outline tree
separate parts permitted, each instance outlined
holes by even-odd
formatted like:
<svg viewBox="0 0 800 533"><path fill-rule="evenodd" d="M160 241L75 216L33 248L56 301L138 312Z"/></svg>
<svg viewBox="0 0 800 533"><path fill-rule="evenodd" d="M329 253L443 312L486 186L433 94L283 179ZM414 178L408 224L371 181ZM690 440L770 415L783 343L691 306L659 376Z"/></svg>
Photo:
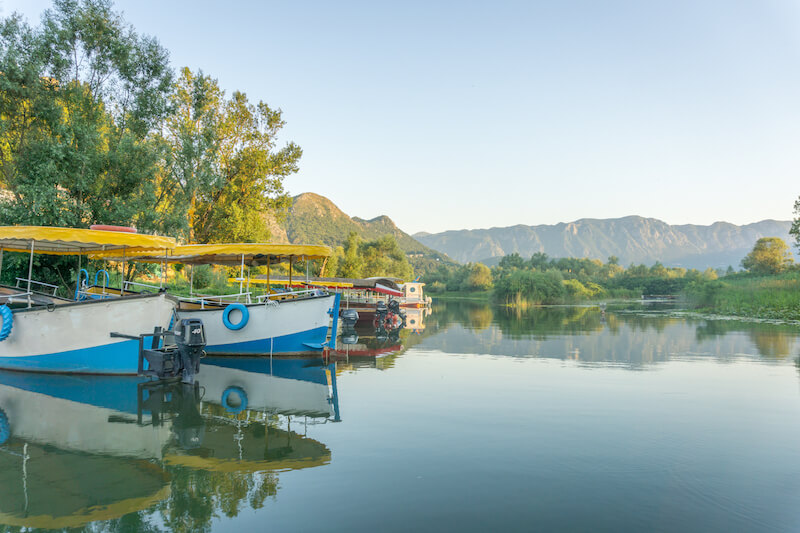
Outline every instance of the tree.
<svg viewBox="0 0 800 533"><path fill-rule="evenodd" d="M766 237L758 239L753 249L742 261L742 266L750 272L761 274L774 274L782 272L794 262L786 242L782 239L775 237Z"/></svg>
<svg viewBox="0 0 800 533"><path fill-rule="evenodd" d="M519 253L515 252L505 256L500 260L499 265L500 268L510 269L513 268L523 268L525 263L524 259L520 255Z"/></svg>
<svg viewBox="0 0 800 533"><path fill-rule="evenodd" d="M794 244L800 249L800 198L794 202L794 211L795 217L793 220L789 233L793 236L795 240Z"/></svg>
<svg viewBox="0 0 800 533"><path fill-rule="evenodd" d="M172 98L175 114L168 119L166 138L170 149L167 167L172 180L168 187L170 193L182 195L189 212L190 240L197 242L251 242L268 240L270 234L264 216L269 211L278 222L284 217L291 200L283 190L283 179L297 171L302 149L292 142L276 150L277 135L285 124L281 111L272 109L265 103L251 104L245 94L237 91L228 100L216 81L200 72L195 74L185 67L181 72Z"/></svg>
<svg viewBox="0 0 800 533"><path fill-rule="evenodd" d="M374 241L367 242L362 245L360 250L363 258L363 264L362 275L366 277L377 276L390 276L408 280L413 277L413 270L405 254L399 246L393 235L386 235Z"/></svg>
<svg viewBox="0 0 800 533"><path fill-rule="evenodd" d="M360 278L363 266L363 261L360 254L360 249L362 242L361 236L351 231L344 246L344 255L343 259L339 261L339 266L338 275L347 278Z"/></svg>
<svg viewBox="0 0 800 533"><path fill-rule="evenodd" d="M74 226L103 223L138 226L145 231L166 230L173 219L159 217L155 176L158 171L159 150L153 133L166 114L172 76L166 52L155 39L138 36L113 9L109 0L55 0L53 9L45 11L40 28L32 29L17 14L0 22L0 179L12 196L0 206L0 221L5 223Z"/></svg>
<svg viewBox="0 0 800 533"><path fill-rule="evenodd" d="M492 274L490 269L485 265L481 263L475 263L468 266L469 272L465 284L467 290L489 290L492 286Z"/></svg>

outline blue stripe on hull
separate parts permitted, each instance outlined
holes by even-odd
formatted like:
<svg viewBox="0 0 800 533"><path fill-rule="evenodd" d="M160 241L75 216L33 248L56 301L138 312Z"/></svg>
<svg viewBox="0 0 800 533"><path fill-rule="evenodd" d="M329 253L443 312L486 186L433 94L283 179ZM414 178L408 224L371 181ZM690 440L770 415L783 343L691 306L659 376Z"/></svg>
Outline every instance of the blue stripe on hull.
<svg viewBox="0 0 800 533"><path fill-rule="evenodd" d="M327 384L325 369L329 367L324 364L321 355L298 359L294 358L270 360L262 357L216 357L208 356L202 360L200 377L197 379L202 383L202 375L213 372L213 367L219 367L238 370L256 374L270 375L276 377L322 384Z"/></svg>
<svg viewBox="0 0 800 533"><path fill-rule="evenodd" d="M82 349L42 355L14 357L0 357L0 369L27 371L91 374L136 374L138 367L138 356L139 344L138 340L127 340L120 342Z"/></svg>
<svg viewBox="0 0 800 533"><path fill-rule="evenodd" d="M309 330L277 337L234 343L209 345L205 348L207 353L246 354L290 354L316 352L321 352L321 350L309 347L306 343L320 345L327 340L328 326L323 326Z"/></svg>
<svg viewBox="0 0 800 533"><path fill-rule="evenodd" d="M0 384L31 392L80 403L111 409L122 412L137 413L137 398L138 384L148 380L145 378L126 376L84 376L37 373L5 372L0 370Z"/></svg>

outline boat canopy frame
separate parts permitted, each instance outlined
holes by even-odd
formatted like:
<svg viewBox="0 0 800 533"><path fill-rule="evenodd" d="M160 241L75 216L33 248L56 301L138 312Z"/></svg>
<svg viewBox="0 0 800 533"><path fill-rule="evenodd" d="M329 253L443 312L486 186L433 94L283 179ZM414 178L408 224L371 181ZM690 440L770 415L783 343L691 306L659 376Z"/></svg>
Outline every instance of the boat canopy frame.
<svg viewBox="0 0 800 533"><path fill-rule="evenodd" d="M96 230L79 228L32 226L0 226L0 274L2 270L4 251L30 253L27 279L18 279L18 286L21 281L27 282L26 291L15 296L26 296L29 309L32 305L31 283L40 283L32 280L33 258L35 254L58 255L78 255L78 271L80 271L81 255L86 254L95 259L104 259L121 253L124 273L125 256L129 253L142 254L166 253L176 247L176 241L169 237L117 231Z"/></svg>

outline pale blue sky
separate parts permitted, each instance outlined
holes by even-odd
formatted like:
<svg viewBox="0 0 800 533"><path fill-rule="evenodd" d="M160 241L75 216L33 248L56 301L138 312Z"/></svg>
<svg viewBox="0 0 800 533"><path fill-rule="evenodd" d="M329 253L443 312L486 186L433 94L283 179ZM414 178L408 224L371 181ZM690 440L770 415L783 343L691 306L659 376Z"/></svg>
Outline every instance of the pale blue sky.
<svg viewBox="0 0 800 533"><path fill-rule="evenodd" d="M173 67L201 68L229 91L237 89L284 110L285 136L305 149L300 172L285 183L292 195L310 190L327 196L348 214L368 218L386 213L407 232L565 222L584 217L603 218L637 214L676 223L751 222L767 218L790 219L800 186L800 3L794 1L741 1L355 2L119 1L115 4L140 33L155 35L170 52ZM0 0L3 16L18 10L35 23L49 2L37 0Z"/></svg>

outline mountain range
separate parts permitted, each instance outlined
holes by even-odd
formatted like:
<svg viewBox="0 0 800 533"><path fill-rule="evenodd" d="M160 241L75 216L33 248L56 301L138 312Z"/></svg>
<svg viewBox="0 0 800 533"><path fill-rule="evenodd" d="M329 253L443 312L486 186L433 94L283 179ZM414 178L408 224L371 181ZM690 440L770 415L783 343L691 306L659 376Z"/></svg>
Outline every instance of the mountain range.
<svg viewBox="0 0 800 533"><path fill-rule="evenodd" d="M379 216L368 220L349 216L342 211L328 198L314 193L304 193L294 197L286 218L283 222L267 221L274 242L283 242L317 244L323 244L333 247L343 245L351 232L355 232L365 240L374 240L389 234L395 238L399 246L407 255L416 272L420 274L443 263L454 263L446 255L423 244L398 228L388 216Z"/></svg>
<svg viewBox="0 0 800 533"><path fill-rule="evenodd" d="M611 219L580 219L575 222L533 226L519 225L500 228L448 231L434 234L418 233L413 236L425 245L445 253L460 262L481 262L491 266L497 263L503 256L516 252L526 258L537 252L543 252L552 257L583 257L605 260L612 255L618 257L621 264L642 263L649 265L659 261L668 266L704 269L708 267L738 267L742 258L750 251L760 237L780 237L788 243L792 242L789 235L790 221L765 220L741 226L723 222L706 225L671 225L661 220L636 216Z"/></svg>
<svg viewBox="0 0 800 533"><path fill-rule="evenodd" d="M505 255L516 252L526 258L537 252L543 252L552 257L585 257L606 260L611 256L619 257L620 264L642 263L649 266L658 261L666 265L700 269L738 267L742 258L750 251L759 237L779 237L790 243L790 221L767 220L740 226L724 222L707 225L671 225L658 219L633 216L610 219L581 219L574 222L533 226L521 225L499 228L449 231L438 233L418 233L412 236L403 231L387 216L379 216L369 220L348 216L329 199L315 193L304 193L294 197L286 219L279 224L274 221L268 222L274 242L324 244L334 247L344 244L350 232L355 232L366 240L373 240L385 235L393 235L419 274L444 263L461 262L480 262L493 267Z"/></svg>

